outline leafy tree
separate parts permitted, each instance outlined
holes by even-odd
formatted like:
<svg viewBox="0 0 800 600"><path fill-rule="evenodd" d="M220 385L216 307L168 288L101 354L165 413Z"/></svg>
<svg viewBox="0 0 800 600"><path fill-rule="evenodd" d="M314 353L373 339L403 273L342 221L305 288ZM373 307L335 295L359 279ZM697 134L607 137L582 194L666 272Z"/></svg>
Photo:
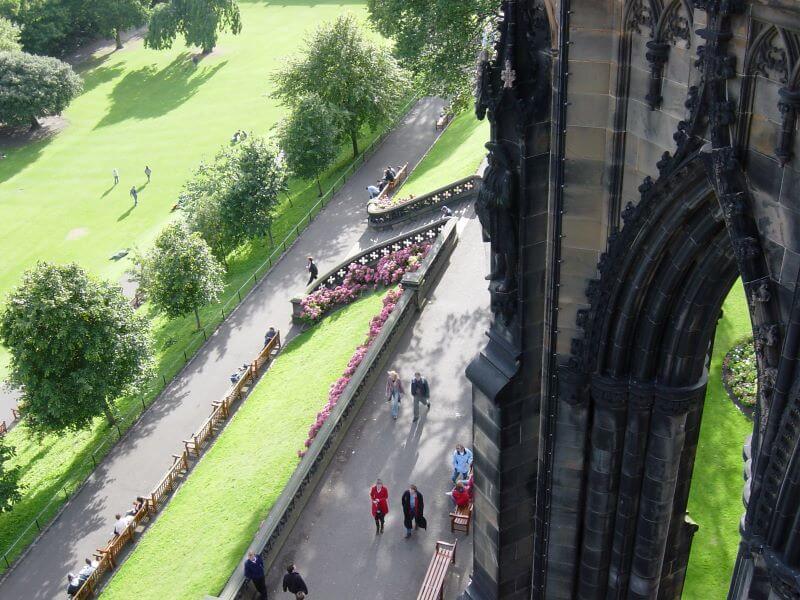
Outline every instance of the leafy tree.
<svg viewBox="0 0 800 600"><path fill-rule="evenodd" d="M19 42L20 32L19 27L17 26L8 19L0 17L0 52L9 52L20 51L21 47Z"/></svg>
<svg viewBox="0 0 800 600"><path fill-rule="evenodd" d="M33 128L39 128L38 117L60 114L82 90L82 81L69 65L55 58L36 56L21 52L0 52L0 122L9 125L31 124Z"/></svg>
<svg viewBox="0 0 800 600"><path fill-rule="evenodd" d="M153 247L146 255L141 265L140 275L141 279L140 283L149 299L169 317L178 317L193 311L195 315L198 329L201 328L199 308L216 301L223 289L223 268L214 257L207 244L198 233L189 232L182 223L171 223L162 230L156 239Z"/></svg>
<svg viewBox="0 0 800 600"><path fill-rule="evenodd" d="M117 49L122 49L121 32L127 29L143 25L147 20L149 9L150 0L90 0L87 4L87 9L96 25L97 31L100 35L109 37L114 36Z"/></svg>
<svg viewBox="0 0 800 600"><path fill-rule="evenodd" d="M213 163L203 163L185 187L182 197L187 210L187 220L192 230L198 232L212 249L215 256L221 259L234 249L249 239L270 235L273 216L280 192L286 190L286 168L278 158L277 150L263 139L250 137L233 148L226 148L218 153Z"/></svg>
<svg viewBox="0 0 800 600"><path fill-rule="evenodd" d="M413 72L428 92L453 99L454 108L459 109L469 104L476 61L487 26L496 15L499 3L495 0L367 0L371 20L382 34L393 39L395 43L395 54L404 66Z"/></svg>
<svg viewBox="0 0 800 600"><path fill-rule="evenodd" d="M216 45L219 32L228 30L235 34L240 33L242 27L239 8L235 0L171 0L155 6L151 15L148 32L145 38L145 46L157 50L170 48L178 34L182 34L187 45L201 47L204 55L210 53Z"/></svg>
<svg viewBox="0 0 800 600"><path fill-rule="evenodd" d="M151 342L148 323L144 316L136 314L118 287L90 276L76 264L56 265L41 262L24 274L21 284L12 291L0 320L0 340L11 353L10 382L20 390L25 410L25 422L31 428L42 433L84 428L97 416L105 414L110 423L114 422L112 404L115 399L135 389L149 372L151 357Z"/></svg>
<svg viewBox="0 0 800 600"><path fill-rule="evenodd" d="M319 175L334 163L338 154L340 142L343 134L341 126L342 114L320 99L318 95L312 94L299 99L288 118L279 125L279 144L284 153L288 168L297 176L304 179L316 178L320 195L323 194Z"/></svg>
<svg viewBox="0 0 800 600"><path fill-rule="evenodd" d="M355 17L351 15L343 15L333 22L321 26L306 43L307 47L303 55L289 60L276 76L276 96L292 107L299 98L317 93L321 100L342 113L344 129L351 139L354 156L358 154L358 133L364 124L375 127L390 116L409 90L407 74L392 56L389 49L370 40L368 34L360 28Z"/></svg>
<svg viewBox="0 0 800 600"><path fill-rule="evenodd" d="M0 437L0 513L9 511L17 501L21 500L19 481L21 474L20 466L10 467L7 465L15 453L14 448L5 444Z"/></svg>

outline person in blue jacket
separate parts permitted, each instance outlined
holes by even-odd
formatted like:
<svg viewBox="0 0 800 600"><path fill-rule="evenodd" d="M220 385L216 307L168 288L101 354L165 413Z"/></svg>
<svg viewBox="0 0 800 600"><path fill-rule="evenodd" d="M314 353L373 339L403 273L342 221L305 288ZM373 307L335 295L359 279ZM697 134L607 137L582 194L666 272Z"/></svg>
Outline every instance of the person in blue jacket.
<svg viewBox="0 0 800 600"><path fill-rule="evenodd" d="M466 481L469 477L469 471L473 461L473 457L472 452L461 444L457 444L452 456L452 464L453 470L452 479L453 483L460 479Z"/></svg>
<svg viewBox="0 0 800 600"><path fill-rule="evenodd" d="M244 564L244 572L245 578L250 579L258 592L260 600L267 600L267 592L263 559L260 555L250 550L247 559Z"/></svg>

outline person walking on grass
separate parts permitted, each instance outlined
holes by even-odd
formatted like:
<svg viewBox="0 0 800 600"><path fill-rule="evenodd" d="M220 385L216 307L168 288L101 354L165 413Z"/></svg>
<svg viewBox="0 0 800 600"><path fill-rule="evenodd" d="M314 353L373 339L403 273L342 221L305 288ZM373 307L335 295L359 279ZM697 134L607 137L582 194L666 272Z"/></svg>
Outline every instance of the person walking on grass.
<svg viewBox="0 0 800 600"><path fill-rule="evenodd" d="M391 402L391 416L395 421L398 417L401 397L404 393L403 385L398 373L395 371L388 371L388 377L386 387L387 402Z"/></svg>
<svg viewBox="0 0 800 600"><path fill-rule="evenodd" d="M460 479L466 481L469 477L469 471L472 464L473 458L472 452L461 444L457 444L453 453L452 458L453 473L451 479L454 484Z"/></svg>
<svg viewBox="0 0 800 600"><path fill-rule="evenodd" d="M286 566L287 572L283 578L283 591L293 593L297 599L301 593L305 598L305 594L309 594L307 586L302 577L296 570L294 564L292 563Z"/></svg>
<svg viewBox="0 0 800 600"><path fill-rule="evenodd" d="M411 484L408 489L404 491L401 501L404 517L404 526L406 530L405 538L411 537L413 529L419 527L423 529L427 529L427 523L424 517L424 500L422 494L418 492L416 485Z"/></svg>
<svg viewBox="0 0 800 600"><path fill-rule="evenodd" d="M260 600L267 600L267 592L263 559L261 555L249 550L247 559L244 564L244 574L245 578L251 580L259 595Z"/></svg>
<svg viewBox="0 0 800 600"><path fill-rule="evenodd" d="M384 532L385 517L389 510L388 499L388 489L383 485L382 481L379 477L370 489L371 509L372 515L374 519L376 528L376 534L380 534Z"/></svg>
<svg viewBox="0 0 800 600"><path fill-rule="evenodd" d="M113 168L112 172L114 181L114 186L116 186L119 182L119 173L117 168Z"/></svg>
<svg viewBox="0 0 800 600"><path fill-rule="evenodd" d="M134 206L135 208L138 204L138 194L137 190L135 186L132 186L132 187L129 192L134 201Z"/></svg>
<svg viewBox="0 0 800 600"><path fill-rule="evenodd" d="M147 182L150 183L151 179L152 170L150 169L149 165L146 165L144 172L147 178Z"/></svg>
<svg viewBox="0 0 800 600"><path fill-rule="evenodd" d="M414 377L411 383L411 394L413 398L413 422L417 421L419 417L419 404L421 403L426 405L429 410L430 406L430 400L429 402L430 392L429 385L427 381L419 372L415 372Z"/></svg>
<svg viewBox="0 0 800 600"><path fill-rule="evenodd" d="M318 269L312 256L307 257L307 262L306 269L309 273L309 277L307 285L309 285L317 278L318 274Z"/></svg>

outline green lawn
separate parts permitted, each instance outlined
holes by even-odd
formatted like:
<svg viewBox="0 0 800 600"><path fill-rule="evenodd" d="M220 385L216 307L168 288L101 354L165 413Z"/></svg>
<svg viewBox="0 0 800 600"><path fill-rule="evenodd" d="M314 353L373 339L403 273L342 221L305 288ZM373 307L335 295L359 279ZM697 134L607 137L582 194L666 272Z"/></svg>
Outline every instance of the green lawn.
<svg viewBox="0 0 800 600"><path fill-rule="evenodd" d="M721 366L724 355L739 340L750 335L751 329L747 303L741 282L737 281L723 307L724 315L717 327L708 386L688 508L691 517L699 526L692 545L683 597L690 600L726 597L739 542L738 524L744 509L741 500L743 485L742 447L746 437L752 430L752 425L734 406L727 396L721 382Z"/></svg>
<svg viewBox="0 0 800 600"><path fill-rule="evenodd" d="M218 439L203 458L111 581L102 597L110 599L198 600L206 593L216 593L222 588L246 550L260 523L282 491L298 463L297 450L302 448L309 428L326 401L330 385L341 375L357 346L365 340L371 318L381 311L382 293L375 293L339 310L290 342ZM176 564L177 557L185 557L183 569Z"/></svg>
<svg viewBox="0 0 800 600"><path fill-rule="evenodd" d="M412 194L418 196L432 191L459 179L474 174L487 152L485 146L489 138L489 124L487 120L478 121L472 110L459 114L441 135L428 153L412 173L394 197L398 199L405 198Z"/></svg>
<svg viewBox="0 0 800 600"><path fill-rule="evenodd" d="M202 157L210 157L240 127L262 135L279 119L284 110L266 95L270 87L269 77L284 56L298 47L304 32L348 9L364 16L363 0L346 2L284 3L241 2L244 30L240 36L222 36L216 53L194 66L185 47L163 52L145 50L139 42L130 42L123 51L95 57L82 70L87 89L64 114L70 125L48 140L5 150L9 156L0 162L0 251L4 268L0 270L0 300L18 280L22 272L38 260L75 261L102 276L116 280L128 265L127 261L113 262L108 257L119 249L136 245L145 249L161 226L170 219L178 190ZM66 492L71 493L93 469L92 452L99 461L112 444L112 433L100 419L95 427L81 433L35 439L20 425L5 438L17 451L15 462L23 467L24 496L11 513L0 514L0 554L5 553L22 533L24 538L12 548L7 558L12 561L36 535L36 529L23 530L47 507L39 522L44 525L62 505ZM142 400L149 403L182 366L204 341L203 334L194 331L193 316L168 321L145 306L154 323L159 378L139 397L122 399L117 404L123 432L139 414ZM238 287L252 283L251 275L273 249L267 241L245 245L230 260L223 302L235 298ZM273 229L274 239L280 243L317 200L316 183L292 181L290 199L285 198ZM219 303L200 312L208 334L223 319ZM344 147L337 165L322 179L329 186L352 160ZM134 184L141 188L138 206L134 211L127 190ZM112 188L111 168L120 169L121 184ZM363 148L380 133L364 131L361 142ZM145 186L144 164L153 168L153 181ZM5 370L6 352L0 348L0 378Z"/></svg>

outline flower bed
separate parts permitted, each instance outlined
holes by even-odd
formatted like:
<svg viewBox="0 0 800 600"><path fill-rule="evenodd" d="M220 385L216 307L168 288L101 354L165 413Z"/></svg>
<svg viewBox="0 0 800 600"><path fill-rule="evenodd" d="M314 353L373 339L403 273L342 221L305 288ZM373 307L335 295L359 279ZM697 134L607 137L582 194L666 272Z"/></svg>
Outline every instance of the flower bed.
<svg viewBox="0 0 800 600"><path fill-rule="evenodd" d="M732 347L724 357L722 368L722 381L727 393L735 405L747 416L751 417L757 401L758 385L757 365L754 347L753 337L749 336Z"/></svg>
<svg viewBox="0 0 800 600"><path fill-rule="evenodd" d="M431 246L430 242L412 243L407 247L388 254L382 257L374 268L367 265L354 262L349 265L342 283L333 288L321 287L301 300L301 310L300 319L308 323L313 323L319 320L335 306L349 304L355 300L365 291L371 288L376 290L379 285L388 286L398 283L406 272L414 272L419 268L420 262L427 254Z"/></svg>
<svg viewBox="0 0 800 600"><path fill-rule="evenodd" d="M325 423L338 402L343 392L366 355L370 347L393 311L403 291L399 285L396 289L389 291L383 299L383 307L380 313L371 319L366 341L356 349L341 377L331 385L328 396L328 400L322 411L317 413L315 422L309 430L304 449L298 451L298 456L302 458Z"/></svg>

